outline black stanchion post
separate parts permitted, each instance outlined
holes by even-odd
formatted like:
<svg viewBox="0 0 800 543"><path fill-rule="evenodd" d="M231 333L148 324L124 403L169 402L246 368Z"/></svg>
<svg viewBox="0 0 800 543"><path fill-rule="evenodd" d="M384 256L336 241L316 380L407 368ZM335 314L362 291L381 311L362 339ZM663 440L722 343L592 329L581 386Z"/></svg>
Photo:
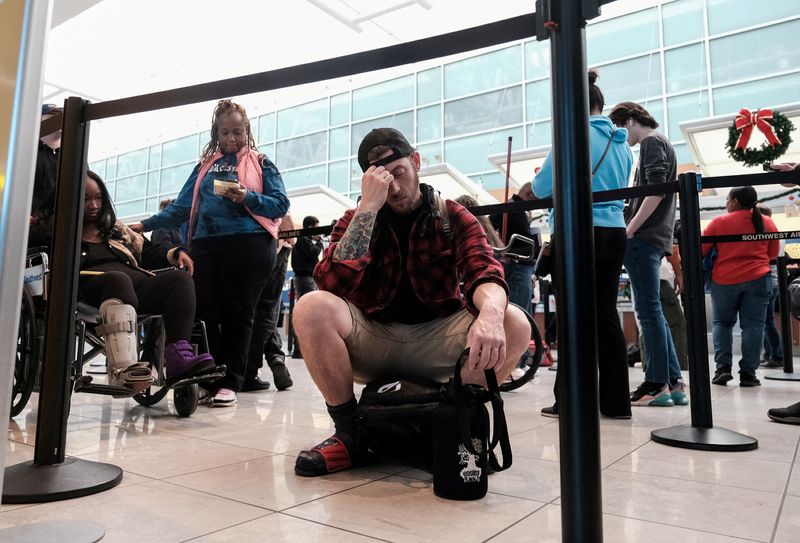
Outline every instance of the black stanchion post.
<svg viewBox="0 0 800 543"><path fill-rule="evenodd" d="M800 381L800 374L794 372L793 365L793 338L791 322L790 299L788 288L788 273L786 268L787 258L782 256L777 259L778 282L780 305L781 334L783 351L783 371L768 372L764 377L771 380Z"/></svg>
<svg viewBox="0 0 800 543"><path fill-rule="evenodd" d="M755 438L713 425L707 340L707 325L705 315L705 299L702 266L702 250L700 240L699 184L700 176L692 171L679 175L681 235L680 246L684 277L684 292L687 303L684 309L686 321L689 358L691 414L692 424L676 426L652 431L651 436L654 441L667 445L698 450L737 451L757 449L758 442Z"/></svg>
<svg viewBox="0 0 800 543"><path fill-rule="evenodd" d="M553 109L554 202L557 243L555 250L555 273L560 278L556 294L561 311L557 311L560 386L558 403L560 414L560 457L562 540L568 542L599 542L603 541L600 448L597 379L597 352L593 233L587 72L585 54L585 21L581 2L558 1L548 3L551 20L544 23L550 31Z"/></svg>
<svg viewBox="0 0 800 543"><path fill-rule="evenodd" d="M64 459L71 388L71 371L75 354L75 308L77 296L80 239L82 226L85 169L88 138L88 124L83 121L84 100L73 97L66 100L63 116L62 141L58 174L51 257L51 274L59 280L50 281L41 385L36 433L34 460L6 468L2 502L7 503L28 503L60 500L93 494L116 486L122 480L122 470L116 466L73 458Z"/></svg>
<svg viewBox="0 0 800 543"><path fill-rule="evenodd" d="M294 278L290 279L289 302L289 309L287 317L288 318L287 331L287 350L291 353L294 348L293 318L293 311L295 300L295 285Z"/></svg>

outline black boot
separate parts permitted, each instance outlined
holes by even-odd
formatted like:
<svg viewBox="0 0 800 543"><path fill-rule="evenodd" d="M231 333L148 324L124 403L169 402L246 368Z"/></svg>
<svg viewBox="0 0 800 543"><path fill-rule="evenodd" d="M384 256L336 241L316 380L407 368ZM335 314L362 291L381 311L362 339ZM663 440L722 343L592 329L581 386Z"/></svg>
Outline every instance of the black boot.
<svg viewBox="0 0 800 543"><path fill-rule="evenodd" d="M279 391L285 390L289 388L293 385L293 382L283 357L275 356L268 361L268 366L272 372L274 384Z"/></svg>

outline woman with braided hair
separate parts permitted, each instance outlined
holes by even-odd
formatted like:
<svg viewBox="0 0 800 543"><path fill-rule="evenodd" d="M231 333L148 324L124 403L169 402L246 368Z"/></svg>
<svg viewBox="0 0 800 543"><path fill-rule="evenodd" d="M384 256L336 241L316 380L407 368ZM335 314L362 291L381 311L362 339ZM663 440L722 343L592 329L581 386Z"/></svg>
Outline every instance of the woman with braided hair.
<svg viewBox="0 0 800 543"><path fill-rule="evenodd" d="M211 353L219 363L224 363L228 368L226 376L212 384L210 399L213 406L230 406L235 404L244 379L255 306L274 261L278 225L288 209L289 203L281 176L274 164L257 149L245 108L230 99L220 100L214 110L209 141L203 150L201 158L175 201L159 213L132 227L142 231L149 231L159 228L176 228L188 220L188 242L196 270L194 275L197 295L197 316L206 322Z"/></svg>
<svg viewBox="0 0 800 543"><path fill-rule="evenodd" d="M741 347L742 357L739 363L740 386L759 386L760 382L756 376L763 340L766 310L772 291L772 281L769 262L777 257L780 245L779 240L720 243L716 245L717 253L711 273L712 333L716 371L711 383L725 386L732 378L732 331L738 317L741 329ZM763 216L757 207L757 193L752 186L731 188L726 200L727 214L714 218L703 231L703 236L776 232L777 228L770 217ZM705 243L702 248L704 256L712 251L714 243Z"/></svg>

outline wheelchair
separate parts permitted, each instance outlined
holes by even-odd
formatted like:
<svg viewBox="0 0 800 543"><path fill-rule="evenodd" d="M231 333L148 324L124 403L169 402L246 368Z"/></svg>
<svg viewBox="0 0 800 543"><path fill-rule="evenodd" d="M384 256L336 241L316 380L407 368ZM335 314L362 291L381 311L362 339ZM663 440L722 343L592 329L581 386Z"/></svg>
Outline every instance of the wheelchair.
<svg viewBox="0 0 800 543"><path fill-rule="evenodd" d="M72 391L121 397L131 397L140 405L149 407L158 403L172 390L175 409L180 417L189 417L196 410L199 400L199 383L213 381L225 375L225 366L219 366L212 372L178 380L166 378L164 363L164 349L165 337L161 315L137 315L137 338L139 359L151 366L155 379L151 386L135 395L127 388L92 382L94 377L83 374L84 365L105 351L105 341L95 332L95 328L101 321L98 309L78 301L75 314L76 356L71 368ZM43 354L45 316L49 277L48 254L38 247L27 251L26 266L12 390L11 416L15 417L23 411L36 387ZM199 352L209 352L204 322L197 320L194 324L190 341Z"/></svg>

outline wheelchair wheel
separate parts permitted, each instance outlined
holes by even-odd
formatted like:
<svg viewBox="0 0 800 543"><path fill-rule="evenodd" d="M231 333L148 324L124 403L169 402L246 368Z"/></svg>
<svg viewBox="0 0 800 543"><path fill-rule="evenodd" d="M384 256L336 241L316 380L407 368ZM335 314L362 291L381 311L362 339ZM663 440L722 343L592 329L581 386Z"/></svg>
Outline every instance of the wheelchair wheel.
<svg viewBox="0 0 800 543"><path fill-rule="evenodd" d="M162 387L152 386L133 396L133 399L140 405L147 407L152 406L161 401L165 397L169 390L167 387Z"/></svg>
<svg viewBox="0 0 800 543"><path fill-rule="evenodd" d="M14 373L11 399L12 399L10 414L12 418L21 413L27 404L34 388L38 366L38 356L37 337L38 329L33 298L27 291L23 291Z"/></svg>
<svg viewBox="0 0 800 543"><path fill-rule="evenodd" d="M533 379L540 365L544 353L544 349L541 334L535 322L530 314L523 310L528 320L531 327L531 339L528 350L521 357L517 369L524 370L521 372L513 372L517 375L516 379L512 377L499 385L500 390L506 392L514 390L521 387Z"/></svg>
<svg viewBox="0 0 800 543"><path fill-rule="evenodd" d="M179 416L184 417L189 417L194 413L198 405L199 397L199 386L196 382L188 385L175 388L173 398L175 409Z"/></svg>

